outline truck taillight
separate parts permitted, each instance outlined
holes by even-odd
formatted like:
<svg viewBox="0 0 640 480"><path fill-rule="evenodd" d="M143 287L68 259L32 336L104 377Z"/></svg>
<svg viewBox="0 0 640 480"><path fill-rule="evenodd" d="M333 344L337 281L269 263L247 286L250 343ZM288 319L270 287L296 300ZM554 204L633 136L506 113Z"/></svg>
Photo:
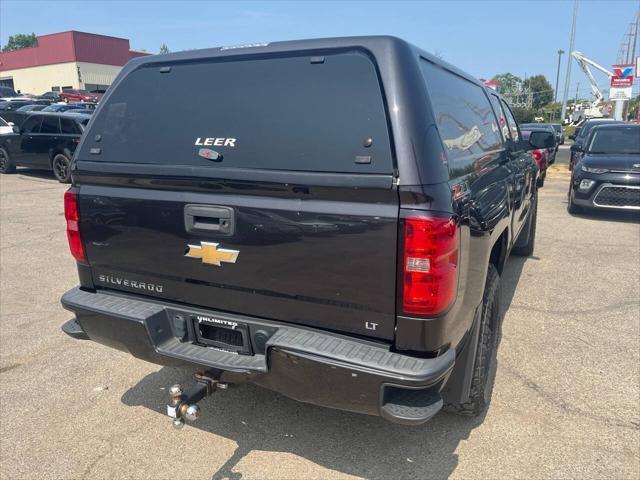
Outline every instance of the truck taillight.
<svg viewBox="0 0 640 480"><path fill-rule="evenodd" d="M78 202L78 196L76 191L72 188L65 192L64 197L64 210L66 222L68 242L71 253L77 261L86 262L85 254L80 234L79 225Z"/></svg>
<svg viewBox="0 0 640 480"><path fill-rule="evenodd" d="M458 227L456 221L451 217L419 216L411 216L404 219L404 241L402 311L406 314L435 315L443 312L452 304L456 296L458 277L458 262L459 242Z"/></svg>

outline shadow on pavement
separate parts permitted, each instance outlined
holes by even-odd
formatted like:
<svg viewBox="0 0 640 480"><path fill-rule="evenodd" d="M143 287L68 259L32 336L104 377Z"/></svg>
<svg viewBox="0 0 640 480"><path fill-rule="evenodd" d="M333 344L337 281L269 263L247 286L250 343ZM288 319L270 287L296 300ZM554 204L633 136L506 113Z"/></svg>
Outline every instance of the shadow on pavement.
<svg viewBox="0 0 640 480"><path fill-rule="evenodd" d="M36 169L26 168L22 168L18 167L15 174L19 176L22 175L26 177L48 180L55 182L57 182L57 180L53 174L53 172L49 170Z"/></svg>
<svg viewBox="0 0 640 480"><path fill-rule="evenodd" d="M582 218L594 220L599 220L624 223L640 223L640 212L636 211L631 211L627 212L623 211L618 211L589 210L576 214L569 214L578 218Z"/></svg>
<svg viewBox="0 0 640 480"><path fill-rule="evenodd" d="M528 261L536 261L541 260L535 255L535 251L533 257L519 257L512 254L507 260L501 275L501 299L502 315L506 314L511 304L525 264Z"/></svg>
<svg viewBox="0 0 640 480"><path fill-rule="evenodd" d="M252 451L265 451L290 453L332 470L351 475L376 479L403 478L447 478L456 469L458 462L456 450L461 441L469 438L470 432L484 421L484 415L472 419L442 412L425 425L414 427L396 425L379 418L339 411L303 404L252 384L245 384L217 393L201 402L202 417L177 435L188 434L188 428L196 428L235 441L238 446L234 453L217 472L212 472L212 479L240 479L242 474L233 470ZM128 406L143 406L166 416L167 387L175 383L189 384L191 380L188 371L164 366L158 371L148 375L123 395L121 401ZM506 263L503 273L503 290L502 301L503 313L509 308L525 262L532 259L513 257ZM199 458L208 458L204 445L198 453ZM167 429L172 429L170 418L166 417Z"/></svg>
<svg viewBox="0 0 640 480"><path fill-rule="evenodd" d="M455 470L458 460L455 451L460 441L468 438L471 431L483 422L483 417L471 418L442 413L423 426L409 427L392 424L380 418L337 411L296 402L276 393L251 384L245 384L216 394L200 402L203 413L201 418L190 425L201 430L233 440L238 446L234 453L217 472L212 472L212 479L239 479L243 474L233 471L234 467L253 451L265 451L290 453L332 470L347 474L376 479L403 478L446 478ZM168 367L163 368L147 376L123 395L122 402L130 406L141 405L166 416L166 388L175 383L187 383L191 380L185 371ZM204 445L198 453L198 458L207 458ZM168 431L172 430L170 419L166 417ZM188 434L188 427L175 435Z"/></svg>

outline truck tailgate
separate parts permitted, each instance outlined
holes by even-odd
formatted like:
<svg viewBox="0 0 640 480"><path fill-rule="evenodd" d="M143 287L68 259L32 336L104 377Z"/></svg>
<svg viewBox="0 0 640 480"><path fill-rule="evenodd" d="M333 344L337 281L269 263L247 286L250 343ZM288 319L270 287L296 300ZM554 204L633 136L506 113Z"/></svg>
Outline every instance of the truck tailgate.
<svg viewBox="0 0 640 480"><path fill-rule="evenodd" d="M88 259L96 286L133 292L221 310L388 339L392 339L395 322L396 254L398 208L396 190L390 187L357 189L357 195L352 195L354 188L324 188L302 187L270 186L280 194L277 198L260 192L257 184L254 192L246 185L242 195L232 195L87 185L80 188L81 229ZM207 207L214 207L211 211L216 212L222 207L233 213L233 230L230 234L191 228L185 210L207 212ZM234 263L221 259L219 267L214 263L205 263L198 255L202 248L217 243L211 252L230 250L238 252Z"/></svg>

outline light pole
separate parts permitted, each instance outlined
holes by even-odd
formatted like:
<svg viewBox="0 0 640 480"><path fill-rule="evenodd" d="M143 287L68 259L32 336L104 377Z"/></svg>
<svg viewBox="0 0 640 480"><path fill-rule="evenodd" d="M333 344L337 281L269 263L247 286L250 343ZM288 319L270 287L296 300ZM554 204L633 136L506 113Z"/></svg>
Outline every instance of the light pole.
<svg viewBox="0 0 640 480"><path fill-rule="evenodd" d="M557 101L557 96L559 85L559 75L561 63L561 55L565 53L564 50L560 49L557 51L558 55L558 61L556 79L556 85L554 95L554 103L558 102Z"/></svg>
<svg viewBox="0 0 640 480"><path fill-rule="evenodd" d="M571 59L569 58L567 65L567 73L566 73L561 114L561 123L564 123L565 116L566 112L569 89L571 74ZM577 17L578 5L578 0L574 0L572 25L570 39L570 48L569 52L570 56L573 51L574 51L575 43L576 19Z"/></svg>
<svg viewBox="0 0 640 480"><path fill-rule="evenodd" d="M554 98L553 103L555 104L557 101L557 97L559 85L559 75L561 63L561 56L565 53L563 49L559 49L557 53L558 53L558 61L556 78L556 82L554 92ZM552 110L552 119L555 120L555 106Z"/></svg>

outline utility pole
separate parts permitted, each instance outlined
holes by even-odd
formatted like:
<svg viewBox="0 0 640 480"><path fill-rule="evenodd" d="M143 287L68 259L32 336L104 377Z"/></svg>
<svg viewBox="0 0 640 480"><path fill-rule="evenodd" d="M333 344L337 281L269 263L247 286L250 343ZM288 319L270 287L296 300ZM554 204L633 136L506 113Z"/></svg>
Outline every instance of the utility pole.
<svg viewBox="0 0 640 480"><path fill-rule="evenodd" d="M563 49L559 49L557 53L558 53L558 61L556 79L555 87L554 92L554 98L553 103L555 104L557 101L557 97L559 85L559 75L561 63L561 56L565 53ZM555 120L555 106L552 110L551 117L552 115L552 120Z"/></svg>
<svg viewBox="0 0 640 480"><path fill-rule="evenodd" d="M567 63L567 71L565 81L565 85L561 113L561 123L564 123L566 113L567 101L569 93L569 89L571 73L571 58ZM570 48L569 53L574 52L575 43L575 39L576 23L578 7L578 0L574 0L573 12L573 16L570 40Z"/></svg>
<svg viewBox="0 0 640 480"><path fill-rule="evenodd" d="M554 103L558 102L557 101L557 96L559 85L559 75L561 63L561 55L565 53L563 49L559 49L557 53L558 53L558 63L557 67L556 84L554 95Z"/></svg>
<svg viewBox="0 0 640 480"><path fill-rule="evenodd" d="M575 101L574 106L574 110L577 105L578 101L578 95L580 84L579 80L577 83L576 90Z"/></svg>

